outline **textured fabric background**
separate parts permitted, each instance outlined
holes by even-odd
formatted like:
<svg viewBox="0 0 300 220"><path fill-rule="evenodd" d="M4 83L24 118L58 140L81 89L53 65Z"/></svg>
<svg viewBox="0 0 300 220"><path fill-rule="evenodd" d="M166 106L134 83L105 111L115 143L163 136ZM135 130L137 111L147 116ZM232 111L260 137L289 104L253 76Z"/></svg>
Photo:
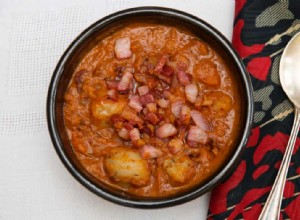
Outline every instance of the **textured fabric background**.
<svg viewBox="0 0 300 220"><path fill-rule="evenodd" d="M118 0L75 0L71 1L51 0L42 1L34 0L0 0L0 171L0 219L6 220L23 219L89 219L128 219L132 220L139 219L179 219L205 219L208 205L208 194L191 202L177 207L155 210L141 210L122 207L106 201L96 196L83 187L69 174L60 161L53 148L47 130L45 110L46 94L49 81L56 64L61 55L70 42L85 28L93 22L111 12L128 7L143 5L149 5L150 1ZM207 21L223 32L226 37L231 38L234 9L234 0L210 0L181 0L163 1L153 0L150 4L171 7L189 12Z"/></svg>
<svg viewBox="0 0 300 220"><path fill-rule="evenodd" d="M294 115L294 109L282 89L279 80L279 64L283 49L291 38L300 31L300 0L263 0L236 0L236 6L233 39L233 44L242 58L250 74L254 90L255 111L254 116L254 123L251 136L241 162L231 176L213 191L210 204L209 219L257 219L265 202L274 181L284 153L292 126ZM281 209L281 219L289 219L296 220L300 219L300 140L297 138L290 165L283 197Z"/></svg>

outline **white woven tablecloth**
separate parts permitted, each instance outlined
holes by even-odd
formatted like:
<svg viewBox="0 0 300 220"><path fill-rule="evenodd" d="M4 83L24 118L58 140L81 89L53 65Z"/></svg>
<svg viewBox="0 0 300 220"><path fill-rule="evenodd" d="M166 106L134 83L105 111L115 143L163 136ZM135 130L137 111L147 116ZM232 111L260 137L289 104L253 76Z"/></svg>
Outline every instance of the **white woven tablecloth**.
<svg viewBox="0 0 300 220"><path fill-rule="evenodd" d="M143 210L124 207L108 202L88 191L71 176L60 161L53 148L47 129L45 110L46 98L49 81L56 64L68 44L85 28L93 22L110 13L125 8L137 6L154 5L176 8L193 14L207 21L217 28L227 37L231 39L232 26L234 9L234 0L157 0L150 1L140 0L77 0L73 1L49 0L45 1L31 0L0 0L0 173L0 219L10 220L17 219L88 219L101 219L160 220L182 220L205 219L208 205L209 194L185 204L175 207L152 210Z"/></svg>

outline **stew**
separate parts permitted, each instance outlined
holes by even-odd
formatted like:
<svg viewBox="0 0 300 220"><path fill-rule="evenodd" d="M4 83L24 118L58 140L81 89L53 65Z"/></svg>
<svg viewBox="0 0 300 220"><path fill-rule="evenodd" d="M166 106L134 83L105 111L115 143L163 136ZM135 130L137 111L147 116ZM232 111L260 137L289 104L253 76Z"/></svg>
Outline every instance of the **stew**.
<svg viewBox="0 0 300 220"><path fill-rule="evenodd" d="M79 161L86 170L104 184L128 193L145 197L160 197L172 195L185 191L205 181L220 169L230 154L235 142L240 116L241 103L239 99L237 82L223 59L210 44L177 27L164 25L141 23L134 23L114 32L100 42L81 60L73 74L72 79L65 95L64 114L64 120L70 142Z"/></svg>

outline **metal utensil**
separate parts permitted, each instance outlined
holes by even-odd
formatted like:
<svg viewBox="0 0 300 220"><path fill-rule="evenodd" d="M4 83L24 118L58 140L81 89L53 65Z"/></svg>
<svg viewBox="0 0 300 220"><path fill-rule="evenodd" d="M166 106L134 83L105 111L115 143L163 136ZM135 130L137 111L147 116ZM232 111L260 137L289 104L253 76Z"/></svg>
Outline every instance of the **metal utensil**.
<svg viewBox="0 0 300 220"><path fill-rule="evenodd" d="M300 122L300 32L292 38L284 50L281 58L279 71L280 81L283 89L290 100L294 105L295 109L294 114L294 122L291 133L286 150L283 159L273 186L259 218L259 220L272 220L279 219L282 197L288 170L292 154L297 136L299 130Z"/></svg>

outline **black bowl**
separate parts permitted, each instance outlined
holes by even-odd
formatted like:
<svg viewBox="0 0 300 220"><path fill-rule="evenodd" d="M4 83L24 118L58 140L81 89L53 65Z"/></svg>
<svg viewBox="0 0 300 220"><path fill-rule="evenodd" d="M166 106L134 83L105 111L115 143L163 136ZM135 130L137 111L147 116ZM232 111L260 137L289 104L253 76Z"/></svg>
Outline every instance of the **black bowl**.
<svg viewBox="0 0 300 220"><path fill-rule="evenodd" d="M202 20L194 16L177 10L158 7L139 7L118 12L110 15L94 23L79 35L68 48L62 56L54 72L50 83L47 100L47 114L48 126L52 141L58 155L65 166L76 179L88 189L98 195L110 201L126 206L142 208L154 208L170 206L180 204L196 198L215 187L233 168L237 162L242 151L246 144L251 129L253 114L253 98L251 82L249 76L244 67L241 60L226 38L217 30ZM230 67L236 78L239 87L242 104L242 118L240 122L240 128L235 148L222 168L204 183L199 185L188 191L166 198L145 198L127 194L111 188L102 183L91 175L84 169L76 158L69 142L64 124L63 116L64 94L71 78L73 72L81 58L102 39L109 35L116 30L125 26L130 23L136 21L149 22L181 27L187 30L210 44L222 57Z"/></svg>

